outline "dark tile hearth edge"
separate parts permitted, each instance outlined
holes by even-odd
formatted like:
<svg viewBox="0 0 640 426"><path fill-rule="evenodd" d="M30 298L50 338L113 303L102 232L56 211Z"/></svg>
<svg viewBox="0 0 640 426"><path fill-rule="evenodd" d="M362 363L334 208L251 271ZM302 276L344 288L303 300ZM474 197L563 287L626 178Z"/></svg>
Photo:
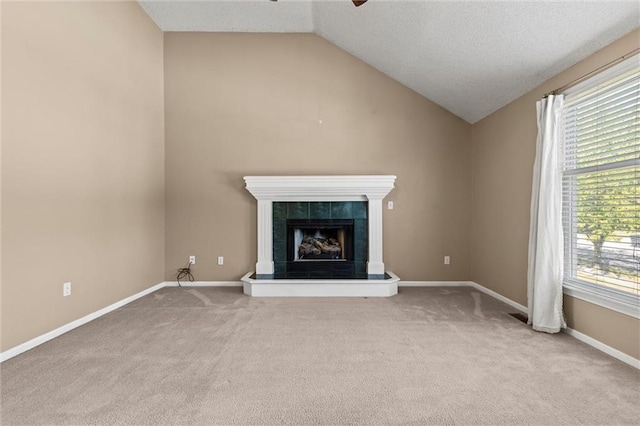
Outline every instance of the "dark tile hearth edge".
<svg viewBox="0 0 640 426"><path fill-rule="evenodd" d="M391 279L392 277L388 273L382 274L351 274L348 276L341 277L318 274L302 274L294 272L289 273L285 272L283 273L277 273L272 275L266 274L257 274L253 273L249 278L257 280L299 280L303 279L307 280L326 280L335 279L336 281L351 280L365 280L378 281Z"/></svg>

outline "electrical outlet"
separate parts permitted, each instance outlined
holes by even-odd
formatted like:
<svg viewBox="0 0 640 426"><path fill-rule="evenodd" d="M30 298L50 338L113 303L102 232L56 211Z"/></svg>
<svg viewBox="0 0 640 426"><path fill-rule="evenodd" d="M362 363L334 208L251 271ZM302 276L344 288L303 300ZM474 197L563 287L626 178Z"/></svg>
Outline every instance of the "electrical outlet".
<svg viewBox="0 0 640 426"><path fill-rule="evenodd" d="M191 264L195 264L196 262L196 256L189 256L189 263Z"/></svg>
<svg viewBox="0 0 640 426"><path fill-rule="evenodd" d="M446 265L450 265L450 256L444 256L444 264Z"/></svg>
<svg viewBox="0 0 640 426"><path fill-rule="evenodd" d="M394 202L392 201L388 201L388 209L390 210L394 209Z"/></svg>
<svg viewBox="0 0 640 426"><path fill-rule="evenodd" d="M71 295L71 282L67 282L63 283L63 297L66 297Z"/></svg>
<svg viewBox="0 0 640 426"><path fill-rule="evenodd" d="M223 265L224 263L224 257L222 256L218 256L218 257L217 261L218 265Z"/></svg>

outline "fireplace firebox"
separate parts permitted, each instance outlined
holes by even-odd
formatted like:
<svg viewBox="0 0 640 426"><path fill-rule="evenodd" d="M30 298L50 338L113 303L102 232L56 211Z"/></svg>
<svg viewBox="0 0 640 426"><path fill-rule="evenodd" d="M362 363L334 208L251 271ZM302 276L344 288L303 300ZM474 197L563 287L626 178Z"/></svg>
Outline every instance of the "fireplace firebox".
<svg viewBox="0 0 640 426"><path fill-rule="evenodd" d="M336 262L353 261L353 235L354 221L350 219L288 219L287 224L287 262Z"/></svg>

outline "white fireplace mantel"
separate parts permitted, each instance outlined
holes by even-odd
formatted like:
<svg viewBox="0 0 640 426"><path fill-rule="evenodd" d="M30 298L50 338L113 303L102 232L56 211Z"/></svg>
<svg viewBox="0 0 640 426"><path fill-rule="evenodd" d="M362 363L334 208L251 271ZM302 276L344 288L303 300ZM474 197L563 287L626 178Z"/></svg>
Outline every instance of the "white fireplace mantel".
<svg viewBox="0 0 640 426"><path fill-rule="evenodd" d="M247 190L258 200L282 201L358 201L376 199L383 199L393 189L396 176L384 175L348 176L340 176L333 175L329 176L248 176L244 178Z"/></svg>
<svg viewBox="0 0 640 426"><path fill-rule="evenodd" d="M367 271L369 275L383 275L385 271L383 260L382 219L382 200L394 187L396 176L388 175L352 175L340 176L333 175L329 176L245 176L246 188L258 201L258 257L256 265L256 276L266 276L274 274L273 253L273 201L287 202L302 201L306 202L325 201L368 201L368 221L369 249Z"/></svg>

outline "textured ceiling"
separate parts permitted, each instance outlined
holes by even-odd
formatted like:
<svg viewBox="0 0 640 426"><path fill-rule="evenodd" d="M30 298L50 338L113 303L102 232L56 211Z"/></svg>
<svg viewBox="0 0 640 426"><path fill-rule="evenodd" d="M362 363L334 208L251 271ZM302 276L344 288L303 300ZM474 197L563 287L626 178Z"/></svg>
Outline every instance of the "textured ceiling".
<svg viewBox="0 0 640 426"><path fill-rule="evenodd" d="M256 32L314 32L467 121L474 123L529 91L551 77L640 26L640 1L499 1L371 0L356 9L350 0L281 0L274 2L267 0L159 0L139 2L163 31Z"/></svg>

